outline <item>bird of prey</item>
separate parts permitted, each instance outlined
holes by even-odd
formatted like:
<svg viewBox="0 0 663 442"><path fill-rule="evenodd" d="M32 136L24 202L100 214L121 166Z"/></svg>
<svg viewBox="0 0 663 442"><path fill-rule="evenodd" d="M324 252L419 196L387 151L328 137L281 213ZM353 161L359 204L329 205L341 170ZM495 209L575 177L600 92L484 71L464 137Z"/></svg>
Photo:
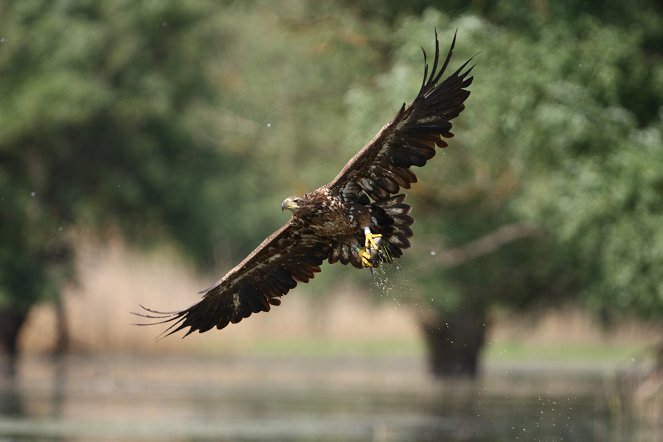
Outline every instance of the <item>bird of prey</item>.
<svg viewBox="0 0 663 442"><path fill-rule="evenodd" d="M410 166L424 166L436 153L436 147L442 148L448 146L444 138L453 137L451 121L459 115L469 94L467 87L472 83L470 59L442 80L451 58L456 40L455 34L445 59L441 61L438 36L435 32L435 53L430 67L424 49L424 75L418 94L409 105L403 104L392 121L386 125L353 157L330 183L303 195L287 197L281 204L281 209L292 211L292 217L287 223L263 241L256 249L211 287L203 291L199 302L181 311L161 312L143 307L147 311L140 316L159 321L151 323L171 323L162 335L166 336L185 329L184 337L196 331L203 333L213 328L222 329L230 323L237 323L251 314L269 310L281 303L281 298L299 282L306 283L319 271L323 262L349 264L359 269L371 269L401 256L410 245L412 218L401 189L407 189L418 180Z"/></svg>

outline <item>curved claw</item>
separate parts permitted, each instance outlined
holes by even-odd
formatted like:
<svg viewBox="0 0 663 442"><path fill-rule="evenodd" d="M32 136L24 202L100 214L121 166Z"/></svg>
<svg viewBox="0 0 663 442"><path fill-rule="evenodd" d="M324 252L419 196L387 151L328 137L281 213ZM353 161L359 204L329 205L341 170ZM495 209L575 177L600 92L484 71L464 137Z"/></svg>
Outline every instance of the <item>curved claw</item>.
<svg viewBox="0 0 663 442"><path fill-rule="evenodd" d="M371 268L373 267L372 258L371 254L369 252L366 248L360 250L359 254L360 260L361 258L361 263L363 267L367 267Z"/></svg>

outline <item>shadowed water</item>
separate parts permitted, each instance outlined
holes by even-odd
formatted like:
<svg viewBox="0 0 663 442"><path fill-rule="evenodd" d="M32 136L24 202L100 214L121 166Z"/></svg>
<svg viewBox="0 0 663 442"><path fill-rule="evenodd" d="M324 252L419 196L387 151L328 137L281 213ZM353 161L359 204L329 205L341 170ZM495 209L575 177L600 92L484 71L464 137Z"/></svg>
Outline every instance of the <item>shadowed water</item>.
<svg viewBox="0 0 663 442"><path fill-rule="evenodd" d="M109 440L144 441L401 441L587 441L650 440L645 429L625 425L611 414L604 373L598 370L548 368L544 367L516 369L491 365L477 382L432 382L420 361L414 358L342 358L213 357L205 358L174 357L70 357L58 360L29 358L17 362L14 376L6 374L0 384L0 441L86 441Z"/></svg>

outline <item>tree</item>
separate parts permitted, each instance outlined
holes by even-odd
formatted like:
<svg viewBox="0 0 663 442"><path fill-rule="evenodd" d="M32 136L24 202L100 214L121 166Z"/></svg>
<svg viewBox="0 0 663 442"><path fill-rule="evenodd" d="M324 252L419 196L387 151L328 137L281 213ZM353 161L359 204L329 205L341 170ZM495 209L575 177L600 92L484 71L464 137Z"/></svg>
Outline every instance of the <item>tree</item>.
<svg viewBox="0 0 663 442"><path fill-rule="evenodd" d="M109 3L83 0L71 1L27 1L3 3L0 7L0 96L0 116L0 204L0 244L0 347L15 354L18 332L30 308L40 300L57 298L62 285L73 279L74 238L77 231L85 229L102 234L113 228L143 245L162 238L174 238L195 256L211 256L209 241L214 220L198 206L213 207L199 178L233 168L233 156L218 153L211 144L196 136L196 114L214 101L214 94L210 87L208 58L215 46L214 12L209 3L151 2Z"/></svg>
<svg viewBox="0 0 663 442"><path fill-rule="evenodd" d="M605 309L622 308L631 313L661 316L661 278L653 269L660 258L659 232L654 220L660 217L660 121L644 112L653 97L663 97L657 75L662 66L651 62L643 48L646 34L604 25L596 17L580 16L573 22L548 23L534 32L534 27L506 29L475 16L462 16L454 21L431 9L420 18L404 18L392 41L396 49L392 68L379 77L377 88L356 87L350 94L350 124L357 130L388 118L388 103L406 99L413 94L402 87L416 86L419 75L413 49L435 26L447 33L459 29L458 61L480 51L472 93L455 131L459 135L443 153L422 172L421 183L412 189L417 250L409 265L420 269L418 299L406 292L405 298L424 306L421 320L433 371L438 374L474 374L485 334L488 311L496 305L519 309L535 303L557 303L564 297L579 295L582 300ZM468 249L519 225L521 232L481 254ZM637 83L642 102L622 92ZM625 235L638 245L623 241Z"/></svg>
<svg viewBox="0 0 663 442"><path fill-rule="evenodd" d="M15 354L17 334L31 307L37 302L58 299L62 286L75 279L73 264L78 235L81 231L103 236L108 232L119 233L138 247L175 240L185 252L207 267L236 262L285 220L276 203L289 193L318 185L329 158L334 158L343 133L336 130L343 121L341 93L375 61L377 53L358 30L362 24L322 6L283 5L277 18L271 5L204 2L182 4L175 1L122 4L82 0L53 2L29 0L0 5L0 83L2 124L0 128L0 223L5 227L0 234L0 334L5 350ZM320 155L309 154L312 147L320 147ZM301 60L308 60L308 69L301 68ZM341 74L331 77L324 74L330 70Z"/></svg>
<svg viewBox="0 0 663 442"><path fill-rule="evenodd" d="M456 123L456 139L420 172L421 182L409 193L416 218L414 248L403 263L416 278L401 296L422 309L421 323L436 373L474 373L491 310L497 305L518 309L535 304L557 304L563 297L578 297L599 311L630 312L657 319L661 312L661 281L656 270L661 259L660 192L662 69L659 55L663 40L658 2L639 0L636 8L612 1L600 8L586 2L534 2L524 9L520 2L385 2L376 17L372 3L287 2L278 7L260 2L114 2L25 0L0 4L0 200L0 334L6 351L16 352L16 336L28 310L38 301L57 298L62 285L76 277L72 265L78 231L117 231L139 246L172 239L200 263L235 262L285 220L274 204L290 193L300 193L325 183L415 93L423 72L418 46L430 42L436 26L444 44L458 28L456 63L480 52L468 107ZM315 282L323 287L335 270L327 268ZM425 7L432 5L456 15L448 16Z"/></svg>

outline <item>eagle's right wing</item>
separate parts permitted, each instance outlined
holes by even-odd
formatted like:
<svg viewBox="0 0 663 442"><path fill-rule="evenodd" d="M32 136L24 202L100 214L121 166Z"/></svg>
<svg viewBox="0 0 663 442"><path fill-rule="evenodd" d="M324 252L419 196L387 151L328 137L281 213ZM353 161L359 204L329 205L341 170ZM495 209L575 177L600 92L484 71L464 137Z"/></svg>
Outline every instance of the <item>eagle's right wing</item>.
<svg viewBox="0 0 663 442"><path fill-rule="evenodd" d="M203 296L199 302L184 310L172 312L161 312L143 307L147 313L135 313L139 316L160 321L142 325L172 323L164 332L164 337L189 327L184 337L196 331L202 333L213 328L222 329L230 323L236 323L254 313L270 310L271 305L280 305L280 297L296 286L297 282L307 282L320 270L320 266L329 253L329 245L305 228L291 221L265 239L255 250L211 287L201 292Z"/></svg>
<svg viewBox="0 0 663 442"><path fill-rule="evenodd" d="M435 155L435 147L444 147L448 144L442 139L453 137L451 120L458 116L464 108L464 102L470 93L466 88L472 83L471 71L472 67L467 68L470 59L443 80L442 79L453 53L456 39L455 35L445 59L440 61L439 43L436 31L435 36L435 52L430 73L426 55L424 50L425 67L422 85L415 99L407 106L403 106L391 122L383 127L375 137L350 160L334 180L327 185L334 192L346 194L362 191L375 201L382 201L400 192L401 188L407 189L418 179L412 170L411 166L422 166Z"/></svg>
<svg viewBox="0 0 663 442"><path fill-rule="evenodd" d="M451 121L464 110L464 102L470 93L467 89L472 82L471 71L473 67L468 68L469 60L443 79L452 56L456 40L455 34L445 59L441 59L438 37L435 32L435 52L430 70L425 51L424 56L425 66L422 84L417 95L409 105L403 105L392 121L383 127L375 137L350 160L334 180L327 185L331 192L360 201L367 196L375 202L370 206L378 212L382 212L392 218L393 223L377 223L390 226L378 231L390 246L390 254L396 257L402 256L402 250L410 246L409 238L413 235L410 225L415 221L408 214L411 208L403 202L402 189L407 189L418 180L411 166L424 166L436 153L436 147L445 147L448 143L443 139L453 137ZM346 243L340 242L333 247L329 261L353 262L356 267L362 267L353 260L352 247Z"/></svg>

